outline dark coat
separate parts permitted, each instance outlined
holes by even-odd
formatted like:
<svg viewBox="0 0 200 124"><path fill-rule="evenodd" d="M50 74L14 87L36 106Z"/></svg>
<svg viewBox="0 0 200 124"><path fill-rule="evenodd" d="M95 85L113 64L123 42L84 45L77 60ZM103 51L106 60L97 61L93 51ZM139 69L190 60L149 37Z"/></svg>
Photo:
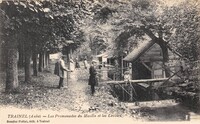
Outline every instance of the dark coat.
<svg viewBox="0 0 200 124"><path fill-rule="evenodd" d="M97 74L97 72L95 68L93 67L95 66L90 66L89 71L90 74L89 79L89 83L87 84L91 85L95 85L94 86L98 85Z"/></svg>

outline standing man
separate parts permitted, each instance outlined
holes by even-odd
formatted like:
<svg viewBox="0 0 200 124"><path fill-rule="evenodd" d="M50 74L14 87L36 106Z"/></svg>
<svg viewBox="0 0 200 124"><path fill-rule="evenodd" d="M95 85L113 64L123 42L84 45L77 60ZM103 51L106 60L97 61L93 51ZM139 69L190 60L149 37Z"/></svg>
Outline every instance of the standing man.
<svg viewBox="0 0 200 124"><path fill-rule="evenodd" d="M65 63L63 59L64 59L64 57L66 56L62 55L58 58L60 59L55 63L55 67L54 74L60 77L59 84L58 88L61 89L59 88L63 87L64 78L68 77L67 76L66 71L71 71L65 67Z"/></svg>
<svg viewBox="0 0 200 124"><path fill-rule="evenodd" d="M98 84L97 77L97 72L95 66L96 68L96 63L98 62L94 60L93 59L90 67L89 70L90 77L89 75L89 84L91 87L91 94L94 95L95 91L95 86L99 85Z"/></svg>

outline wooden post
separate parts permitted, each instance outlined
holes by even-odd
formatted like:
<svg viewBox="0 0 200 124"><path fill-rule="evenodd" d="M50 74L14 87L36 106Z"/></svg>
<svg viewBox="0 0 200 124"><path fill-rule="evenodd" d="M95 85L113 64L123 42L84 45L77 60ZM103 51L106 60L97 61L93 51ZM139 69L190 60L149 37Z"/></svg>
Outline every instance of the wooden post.
<svg viewBox="0 0 200 124"><path fill-rule="evenodd" d="M152 91L153 83L151 82L149 87L149 91L150 99L154 98L153 97Z"/></svg>
<svg viewBox="0 0 200 124"><path fill-rule="evenodd" d="M130 93L130 100L132 103L133 99L133 88L131 88ZM132 87L130 85L132 84L129 84L129 87Z"/></svg>
<svg viewBox="0 0 200 124"><path fill-rule="evenodd" d="M152 64L152 68L151 77L153 80L155 77L154 73L155 71L155 67L154 62L150 63Z"/></svg>
<svg viewBox="0 0 200 124"><path fill-rule="evenodd" d="M124 88L124 85L122 83L122 88L123 86L122 91L122 96L124 102L125 100L125 92L123 88Z"/></svg>
<svg viewBox="0 0 200 124"><path fill-rule="evenodd" d="M123 79L123 56L121 56L121 79Z"/></svg>

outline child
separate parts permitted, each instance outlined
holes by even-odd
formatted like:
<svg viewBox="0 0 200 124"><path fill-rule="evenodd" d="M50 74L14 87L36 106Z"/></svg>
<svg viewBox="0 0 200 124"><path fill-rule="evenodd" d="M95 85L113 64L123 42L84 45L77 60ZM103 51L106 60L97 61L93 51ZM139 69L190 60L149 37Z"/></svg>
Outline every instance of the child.
<svg viewBox="0 0 200 124"><path fill-rule="evenodd" d="M124 74L124 80L126 84L130 81L131 77L130 79L130 75L129 71L125 71Z"/></svg>

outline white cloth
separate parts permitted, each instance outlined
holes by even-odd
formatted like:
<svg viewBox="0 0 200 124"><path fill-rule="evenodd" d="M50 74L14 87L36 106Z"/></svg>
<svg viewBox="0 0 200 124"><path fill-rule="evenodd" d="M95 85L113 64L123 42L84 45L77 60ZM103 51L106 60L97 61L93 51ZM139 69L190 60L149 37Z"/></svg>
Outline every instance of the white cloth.
<svg viewBox="0 0 200 124"><path fill-rule="evenodd" d="M124 81L129 81L131 79L129 74L125 74L124 77Z"/></svg>

